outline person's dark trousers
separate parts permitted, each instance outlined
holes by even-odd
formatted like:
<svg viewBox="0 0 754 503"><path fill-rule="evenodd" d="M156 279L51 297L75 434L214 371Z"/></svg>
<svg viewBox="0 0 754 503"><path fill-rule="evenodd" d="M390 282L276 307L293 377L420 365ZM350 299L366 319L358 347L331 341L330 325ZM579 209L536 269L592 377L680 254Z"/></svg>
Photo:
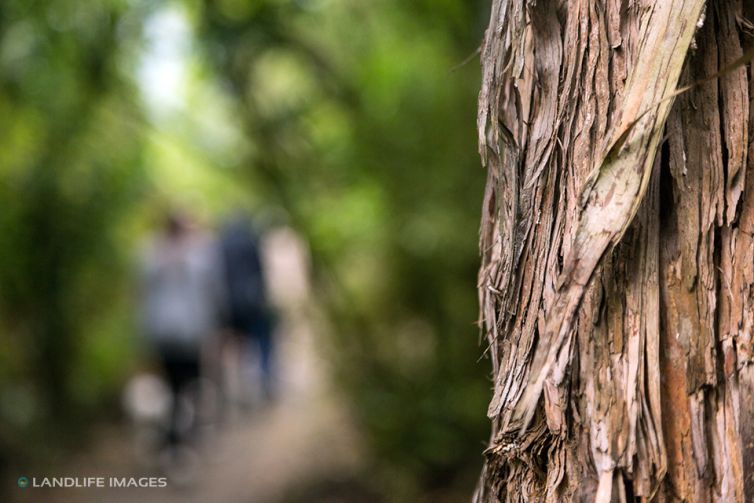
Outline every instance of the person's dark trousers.
<svg viewBox="0 0 754 503"><path fill-rule="evenodd" d="M248 335L249 342L254 350L258 351L262 381L262 390L266 399L270 400L274 398L276 393L275 384L274 354L275 348L272 326L271 321L265 316L258 316L250 325L246 331Z"/></svg>
<svg viewBox="0 0 754 503"><path fill-rule="evenodd" d="M200 360L198 352L178 352L164 349L160 351L163 368L170 390L172 398L172 406L170 414L170 420L166 437L166 443L172 447L186 440L181 433L179 428L180 412L180 405L179 400L182 392L199 378Z"/></svg>
<svg viewBox="0 0 754 503"><path fill-rule="evenodd" d="M253 334L250 338L252 344L255 344L259 352L260 365L262 376L262 385L265 398L270 399L274 398L275 392L274 386L273 357L273 339L270 332L266 331L258 334Z"/></svg>

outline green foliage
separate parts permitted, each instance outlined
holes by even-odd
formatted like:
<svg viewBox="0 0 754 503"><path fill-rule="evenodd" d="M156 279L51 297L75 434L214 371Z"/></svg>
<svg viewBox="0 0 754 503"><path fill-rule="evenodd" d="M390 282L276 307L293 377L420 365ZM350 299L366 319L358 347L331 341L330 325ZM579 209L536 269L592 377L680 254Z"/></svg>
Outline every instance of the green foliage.
<svg viewBox="0 0 754 503"><path fill-rule="evenodd" d="M25 449L19 442L31 443L54 427L57 436L80 421L85 404L117 384L117 376L109 376L88 354L106 346L122 337L125 327L94 333L122 302L126 253L114 234L119 220L142 192L141 133L132 125L141 119L133 105L135 92L118 67L127 66L129 55L123 48L133 48L141 29L125 11L126 2L115 0L93 4L70 1L42 1L8 0L0 8L0 132L0 200L4 201L0 217L0 342L3 348L0 369L0 444L7 455ZM123 366L107 365L114 373Z"/></svg>
<svg viewBox="0 0 754 503"><path fill-rule="evenodd" d="M309 239L317 269L321 299L332 320L333 355L341 382L393 489L447 484L465 468L475 472L480 463L479 446L485 437L484 405L488 386L477 360L482 352L477 343L475 282L477 259L476 238L483 177L476 155L474 117L479 68L474 64L452 70L475 50L481 37L482 2L326 1L206 1L196 13L209 56L239 106L252 148L245 163L255 174L254 181L270 199L284 204Z"/></svg>
<svg viewBox="0 0 754 503"><path fill-rule="evenodd" d="M475 63L455 68L478 48L486 3L481 0L193 0L154 2L135 0L3 0L0 11L0 321L0 451L18 453L44 431L81 423L81 414L112 398L136 357L129 317L131 289L128 278L129 253L150 218L151 209L189 194L210 215L237 204L283 206L311 244L318 300L328 315L330 332L321 345L333 355L337 380L348 397L378 463L377 482L407 498L416 491L457 483L467 473L477 473L487 422L483 415L488 387L475 327L478 210L484 178L476 155L475 108L479 69ZM145 48L142 28L156 9L186 9L197 29L205 60L190 63L185 107L145 118L133 76Z"/></svg>

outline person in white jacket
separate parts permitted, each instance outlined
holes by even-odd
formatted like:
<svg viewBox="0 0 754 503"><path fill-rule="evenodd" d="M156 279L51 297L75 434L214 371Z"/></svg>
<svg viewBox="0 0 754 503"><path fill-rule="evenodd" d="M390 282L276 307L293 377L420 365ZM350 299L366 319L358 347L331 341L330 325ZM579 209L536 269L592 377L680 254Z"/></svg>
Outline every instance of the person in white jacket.
<svg viewBox="0 0 754 503"><path fill-rule="evenodd" d="M144 251L141 262L140 281L140 314L142 330L160 361L172 395L172 411L166 441L171 446L184 441L192 428L179 428L178 400L183 390L199 378L202 349L209 338L215 334L222 320L225 301L222 273L217 244L210 236L192 229L186 216L171 212L167 217L162 231L153 238Z"/></svg>

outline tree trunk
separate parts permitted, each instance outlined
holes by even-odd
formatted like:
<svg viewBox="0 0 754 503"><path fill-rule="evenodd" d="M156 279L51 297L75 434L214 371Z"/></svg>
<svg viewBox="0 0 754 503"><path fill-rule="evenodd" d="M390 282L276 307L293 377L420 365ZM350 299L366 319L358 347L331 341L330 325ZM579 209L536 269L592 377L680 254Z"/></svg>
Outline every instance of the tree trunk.
<svg viewBox="0 0 754 503"><path fill-rule="evenodd" d="M754 502L754 161L748 138L753 80L749 63L754 5L742 0L493 0L491 19L482 52L483 78L479 107L480 152L488 173L480 236L482 259L479 282L482 325L493 365L494 391L488 412L492 433L476 501L640 501Z"/></svg>

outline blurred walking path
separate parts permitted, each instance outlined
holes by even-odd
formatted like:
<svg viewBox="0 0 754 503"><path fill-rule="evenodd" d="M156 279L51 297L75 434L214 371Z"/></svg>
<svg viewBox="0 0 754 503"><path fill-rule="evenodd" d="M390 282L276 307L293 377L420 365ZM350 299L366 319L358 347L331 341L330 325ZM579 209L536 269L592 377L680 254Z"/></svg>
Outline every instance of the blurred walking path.
<svg viewBox="0 0 754 503"><path fill-rule="evenodd" d="M168 502L268 503L290 498L291 492L308 485L349 479L360 470L361 451L358 439L345 408L327 383L327 364L316 352L321 345L310 319L303 315L307 290L304 252L291 232L284 231L271 238L268 265L273 279L272 292L281 308L281 327L277 361L280 390L277 400L269 405L259 406L246 413L236 412L215 432L207 438L198 454L201 461L194 482L182 487L170 482L167 488L122 488L52 489L30 488L19 490L18 502L43 501L52 503L127 502ZM30 477L156 477L164 475L155 467L146 466L135 448L133 432L124 424L93 433L89 447L49 473L26 474Z"/></svg>
<svg viewBox="0 0 754 503"><path fill-rule="evenodd" d="M82 502L196 502L276 502L298 486L315 481L336 480L350 475L359 469L360 455L357 438L344 409L327 387L324 379L322 362L315 353L309 330L299 330L291 333L281 342L280 357L283 388L278 402L231 421L211 439L201 452L200 472L193 484L183 487L140 489L111 488L105 489L26 489L17 501ZM101 432L91 451L76 456L56 473L42 474L37 476L105 476L130 477L159 476L156 470L140 466L133 445L133 440L128 429L112 428Z"/></svg>

